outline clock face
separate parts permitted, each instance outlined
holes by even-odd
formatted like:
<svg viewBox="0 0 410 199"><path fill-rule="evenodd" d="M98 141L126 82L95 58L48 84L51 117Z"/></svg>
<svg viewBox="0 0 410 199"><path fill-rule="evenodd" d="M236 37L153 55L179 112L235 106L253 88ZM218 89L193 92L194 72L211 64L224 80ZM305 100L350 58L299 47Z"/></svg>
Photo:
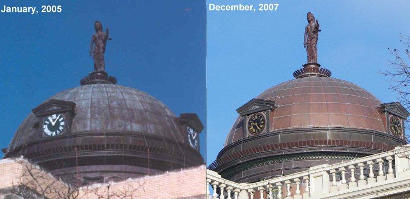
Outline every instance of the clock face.
<svg viewBox="0 0 410 199"><path fill-rule="evenodd" d="M265 128L266 120L265 122L265 117L264 115L260 113L258 113L251 115L248 119L247 126L248 132L252 134L258 134L262 132Z"/></svg>
<svg viewBox="0 0 410 199"><path fill-rule="evenodd" d="M395 135L401 136L403 132L402 123L401 125L401 120L396 116L391 116L390 119L390 129L391 133L393 133Z"/></svg>
<svg viewBox="0 0 410 199"><path fill-rule="evenodd" d="M195 130L190 127L187 127L188 140L191 147L196 148L194 149L198 149L198 134Z"/></svg>
<svg viewBox="0 0 410 199"><path fill-rule="evenodd" d="M65 119L63 114L55 114L48 116L43 123L43 128L44 134L50 136L54 136L62 134L64 130L65 124Z"/></svg>

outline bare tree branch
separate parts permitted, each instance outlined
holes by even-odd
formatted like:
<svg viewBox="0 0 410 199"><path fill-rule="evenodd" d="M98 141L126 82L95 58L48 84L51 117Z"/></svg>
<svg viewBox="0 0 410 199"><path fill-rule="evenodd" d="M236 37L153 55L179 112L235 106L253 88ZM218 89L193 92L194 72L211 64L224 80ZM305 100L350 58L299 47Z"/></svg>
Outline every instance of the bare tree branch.
<svg viewBox="0 0 410 199"><path fill-rule="evenodd" d="M385 76L390 78L391 82L390 89L398 95L398 99L402 105L406 107L409 111L410 107L410 65L409 67L410 59L410 36L402 34L400 36L400 42L404 45L404 50L400 50L395 48L393 49L388 49L392 55L393 55L394 59L390 61L390 66L388 70L383 73ZM409 119L405 122L406 128L409 126ZM409 140L410 136L406 135L407 140Z"/></svg>

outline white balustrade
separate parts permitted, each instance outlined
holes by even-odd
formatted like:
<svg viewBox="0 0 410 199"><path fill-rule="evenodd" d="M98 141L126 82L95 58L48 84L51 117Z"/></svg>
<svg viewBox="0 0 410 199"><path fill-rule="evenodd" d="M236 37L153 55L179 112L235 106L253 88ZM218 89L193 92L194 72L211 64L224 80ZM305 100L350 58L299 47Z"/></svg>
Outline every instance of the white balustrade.
<svg viewBox="0 0 410 199"><path fill-rule="evenodd" d="M253 183L237 183L223 178L214 171L208 171L207 176L207 184L212 187L213 192L207 191L208 195L212 194L212 199L254 199L255 191L257 196L255 199L283 199L281 198L292 199L306 199L327 198L352 192L359 192L359 190L368 189L380 185L387 186L384 184L395 182L393 179L399 178L402 180L410 179L410 145L403 147L398 147L394 150L339 163L331 165L326 164L313 167L306 171L260 181ZM375 166L377 175L375 175Z"/></svg>

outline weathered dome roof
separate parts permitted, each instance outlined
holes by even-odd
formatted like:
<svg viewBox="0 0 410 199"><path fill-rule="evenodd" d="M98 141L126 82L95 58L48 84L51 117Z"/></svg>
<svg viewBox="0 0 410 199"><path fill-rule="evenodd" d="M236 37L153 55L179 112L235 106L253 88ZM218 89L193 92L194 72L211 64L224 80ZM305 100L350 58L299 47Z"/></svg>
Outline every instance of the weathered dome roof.
<svg viewBox="0 0 410 199"><path fill-rule="evenodd" d="M383 116L379 111L380 101L367 91L351 83L346 81L328 77L310 76L291 80L272 87L266 90L255 98L270 100L274 101L276 106L271 120L270 131L274 131L284 129L322 127L339 127L374 130L381 132L385 132L385 128L382 120ZM242 126L237 124L243 123L243 117L239 117L236 121L226 140L225 145L230 144L242 138L246 135Z"/></svg>
<svg viewBox="0 0 410 199"><path fill-rule="evenodd" d="M199 133L203 127L196 114L190 113L185 113L177 117L170 109L157 99L141 91L132 88L116 85L114 79L100 78L98 74L104 77L108 75L94 72L81 81L81 86L58 93L33 110L19 127L4 157L11 157L22 156L48 170L53 174L71 183L80 183L87 184L112 180L116 181L134 177L156 174L171 170L195 166L203 164L203 160L199 151L199 145L192 146L191 139L199 139L198 136L191 138L188 132L188 126ZM43 131L43 122L56 111L65 114L65 122L68 126L61 134L54 136L46 136Z"/></svg>
<svg viewBox="0 0 410 199"><path fill-rule="evenodd" d="M167 106L158 100L144 92L135 89L114 84L88 84L71 89L58 93L49 99L55 99L74 102L76 104L75 113L71 127L71 134L92 133L119 133L136 132L148 135L171 138L176 142L182 143L186 142L185 136L181 134L176 121L176 117ZM9 147L10 151L22 145L26 145L41 139L37 131L33 131L33 127L39 122L37 117L32 112L23 122L18 129Z"/></svg>

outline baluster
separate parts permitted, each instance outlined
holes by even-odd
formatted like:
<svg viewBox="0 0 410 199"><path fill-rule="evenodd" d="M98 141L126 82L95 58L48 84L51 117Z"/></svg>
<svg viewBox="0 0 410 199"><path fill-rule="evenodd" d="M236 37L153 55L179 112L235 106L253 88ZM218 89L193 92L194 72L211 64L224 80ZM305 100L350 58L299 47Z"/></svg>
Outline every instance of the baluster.
<svg viewBox="0 0 410 199"><path fill-rule="evenodd" d="M227 186L224 184L220 184L219 186L220 190L220 194L219 198L221 199L225 199L224 192L224 188Z"/></svg>
<svg viewBox="0 0 410 199"><path fill-rule="evenodd" d="M383 168L383 163L384 163L383 159L380 158L376 160L377 164L378 162L379 168L377 179L377 182L384 181L385 179Z"/></svg>
<svg viewBox="0 0 410 199"><path fill-rule="evenodd" d="M363 163L359 163L358 166L359 166L359 170L360 174L359 176L358 185L359 187L365 185L366 183L364 173L364 165Z"/></svg>
<svg viewBox="0 0 410 199"><path fill-rule="evenodd" d="M371 184L375 182L374 174L373 170L373 166L374 162L372 161L367 161L367 163L369 166L369 176L367 180L368 184Z"/></svg>
<svg viewBox="0 0 410 199"><path fill-rule="evenodd" d="M292 183L288 180L286 180L285 183L287 192L286 196L288 196L285 198L290 198L291 194L290 190L291 184Z"/></svg>
<svg viewBox="0 0 410 199"><path fill-rule="evenodd" d="M303 195L303 199L305 199L309 198L310 194L309 180L309 176L303 176L304 184L305 182L305 187Z"/></svg>
<svg viewBox="0 0 410 199"><path fill-rule="evenodd" d="M250 194L250 199L253 199L254 197L254 193L253 195L254 190L252 189L248 189L248 193Z"/></svg>
<svg viewBox="0 0 410 199"><path fill-rule="evenodd" d="M265 190L263 186L259 187L258 188L260 196L260 199L264 199L263 195L264 197L264 190Z"/></svg>
<svg viewBox="0 0 410 199"><path fill-rule="evenodd" d="M213 199L217 199L218 198L217 191L217 185L220 184L216 181L214 181L212 182L213 190L213 196L212 194L213 198Z"/></svg>
<svg viewBox="0 0 410 199"><path fill-rule="evenodd" d="M392 156L388 156L386 159L388 162L388 170L387 177L388 181L389 179L393 179L394 177L393 169L392 160L393 160Z"/></svg>
<svg viewBox="0 0 410 199"><path fill-rule="evenodd" d="M276 185L278 189L277 198L280 199L282 198L282 183L281 182L277 182Z"/></svg>
<svg viewBox="0 0 410 199"><path fill-rule="evenodd" d="M233 199L231 197L231 193L233 189L233 187L229 186L226 188L227 192L227 199Z"/></svg>
<svg viewBox="0 0 410 199"><path fill-rule="evenodd" d="M266 185L267 189L265 190L267 190L266 195L267 193L267 198L269 199L273 199L273 195L272 188L273 188L271 184L269 183L270 184Z"/></svg>
<svg viewBox="0 0 410 199"><path fill-rule="evenodd" d="M302 199L300 190L300 180L301 179L298 178L294 179L295 184L296 182L296 187L295 194L293 198L296 199Z"/></svg>
<svg viewBox="0 0 410 199"><path fill-rule="evenodd" d="M211 188L209 188L211 181L210 179L206 179L207 183L206 187L208 188L206 190L207 194L207 198L209 198L210 194L210 190L209 189Z"/></svg>
<svg viewBox="0 0 410 199"><path fill-rule="evenodd" d="M333 170L330 170L330 174L332 175L332 183L330 188L330 192L336 192L337 190L336 174L336 170L335 169L331 169Z"/></svg>
<svg viewBox="0 0 410 199"><path fill-rule="evenodd" d="M234 189L234 199L238 199L239 192L242 190L238 189Z"/></svg>
<svg viewBox="0 0 410 199"><path fill-rule="evenodd" d="M348 168L350 169L351 173L351 175L349 185L349 189L352 188L357 187L357 185L355 175L355 167L354 165L350 165Z"/></svg>
<svg viewBox="0 0 410 199"><path fill-rule="evenodd" d="M348 185L346 183L346 177L345 175L346 171L345 167L341 167L340 169L339 167L339 171L340 171L342 176L341 181L340 190L344 190L348 188Z"/></svg>

